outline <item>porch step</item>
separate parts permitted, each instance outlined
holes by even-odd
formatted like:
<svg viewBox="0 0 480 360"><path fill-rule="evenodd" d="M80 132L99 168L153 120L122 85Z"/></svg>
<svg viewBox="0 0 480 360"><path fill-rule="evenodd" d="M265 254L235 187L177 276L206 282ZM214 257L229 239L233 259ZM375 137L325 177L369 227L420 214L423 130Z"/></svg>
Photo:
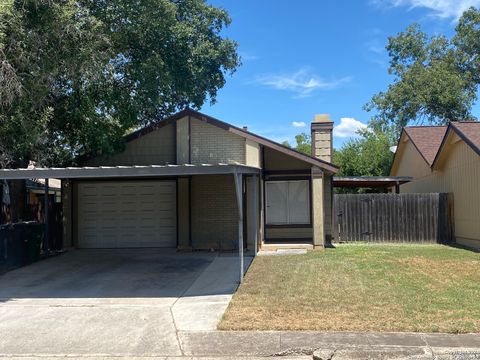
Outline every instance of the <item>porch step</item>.
<svg viewBox="0 0 480 360"><path fill-rule="evenodd" d="M262 244L261 249L261 251L269 251L288 250L313 250L314 248L312 244L310 243L279 243L275 244Z"/></svg>

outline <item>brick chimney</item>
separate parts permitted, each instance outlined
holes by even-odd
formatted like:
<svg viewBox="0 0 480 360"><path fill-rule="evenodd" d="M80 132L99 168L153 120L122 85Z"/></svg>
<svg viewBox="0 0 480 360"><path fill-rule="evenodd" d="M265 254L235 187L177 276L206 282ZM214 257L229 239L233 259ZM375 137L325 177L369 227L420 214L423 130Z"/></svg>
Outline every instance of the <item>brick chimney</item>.
<svg viewBox="0 0 480 360"><path fill-rule="evenodd" d="M332 137L333 127L334 122L330 119L330 115L326 114L319 114L315 116L313 121L311 124L311 138L312 156L313 156L325 161L330 162L332 161L333 145L333 141Z"/></svg>

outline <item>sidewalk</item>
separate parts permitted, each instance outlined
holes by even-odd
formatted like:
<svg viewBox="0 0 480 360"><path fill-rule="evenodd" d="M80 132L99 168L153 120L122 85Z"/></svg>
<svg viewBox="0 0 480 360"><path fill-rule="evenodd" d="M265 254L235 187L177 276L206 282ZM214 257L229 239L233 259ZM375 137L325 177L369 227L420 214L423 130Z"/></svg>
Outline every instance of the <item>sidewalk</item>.
<svg viewBox="0 0 480 360"><path fill-rule="evenodd" d="M134 354L113 353L109 354L52 354L44 353L40 355L30 354L17 355L13 354L2 354L0 348L0 359L13 358L20 360L32 359L59 358L90 360L107 359L150 359L213 359L217 360L238 359L253 360L268 357L277 357L282 360L311 360L374 359L415 359L419 360L434 359L444 360L449 359L469 360L480 359L480 334L463 334L459 335L447 334L387 333L320 332L302 332L294 331L266 332L179 331L177 335L181 356L171 356L167 353L149 353L140 347Z"/></svg>
<svg viewBox="0 0 480 360"><path fill-rule="evenodd" d="M291 331L269 332L229 332L213 331L211 332L182 332L178 334L183 354L187 356L264 356L311 355L316 349L334 350L338 352L342 350L355 350L359 352L363 350L392 351L403 353L407 356L422 355L431 356L461 349L469 349L478 353L478 359L480 359L480 334L430 334L408 333L364 333L342 332L305 332Z"/></svg>

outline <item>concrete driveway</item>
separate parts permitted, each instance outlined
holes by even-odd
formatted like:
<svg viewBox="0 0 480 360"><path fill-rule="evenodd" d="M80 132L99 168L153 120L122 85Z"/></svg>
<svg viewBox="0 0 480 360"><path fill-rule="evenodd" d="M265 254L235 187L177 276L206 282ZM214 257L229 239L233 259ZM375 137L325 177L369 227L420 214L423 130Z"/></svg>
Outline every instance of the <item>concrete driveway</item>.
<svg viewBox="0 0 480 360"><path fill-rule="evenodd" d="M145 355L182 355L178 340L178 331L213 330L227 306L237 286L239 261L236 254L222 255L215 253L177 253L173 251L145 249L125 250L77 250L7 273L0 277L0 355L61 355L65 354L138 356Z"/></svg>

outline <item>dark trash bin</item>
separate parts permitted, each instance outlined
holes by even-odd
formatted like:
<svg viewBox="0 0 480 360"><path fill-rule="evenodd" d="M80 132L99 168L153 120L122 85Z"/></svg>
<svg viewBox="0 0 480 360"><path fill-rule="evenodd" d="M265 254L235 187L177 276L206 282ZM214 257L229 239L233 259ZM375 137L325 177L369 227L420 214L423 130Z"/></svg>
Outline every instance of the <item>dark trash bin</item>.
<svg viewBox="0 0 480 360"><path fill-rule="evenodd" d="M6 225L0 225L0 274L5 271L7 270L7 262L6 264L7 258L6 250L7 248L7 241L8 237L10 234L8 230L8 226Z"/></svg>
<svg viewBox="0 0 480 360"><path fill-rule="evenodd" d="M15 234L15 241L21 242L21 245L15 245L22 249L23 252L20 256L22 265L19 266L30 264L39 260L40 256L40 249L43 235L44 231L44 225L36 222L24 222L20 223L13 224L13 231Z"/></svg>
<svg viewBox="0 0 480 360"><path fill-rule="evenodd" d="M44 231L44 225L36 222L24 222L20 223L16 223L0 227L0 242L4 244L0 248L4 248L0 252L0 258L3 259L3 266L8 269L15 268L27 265L38 260L40 256L40 247Z"/></svg>

